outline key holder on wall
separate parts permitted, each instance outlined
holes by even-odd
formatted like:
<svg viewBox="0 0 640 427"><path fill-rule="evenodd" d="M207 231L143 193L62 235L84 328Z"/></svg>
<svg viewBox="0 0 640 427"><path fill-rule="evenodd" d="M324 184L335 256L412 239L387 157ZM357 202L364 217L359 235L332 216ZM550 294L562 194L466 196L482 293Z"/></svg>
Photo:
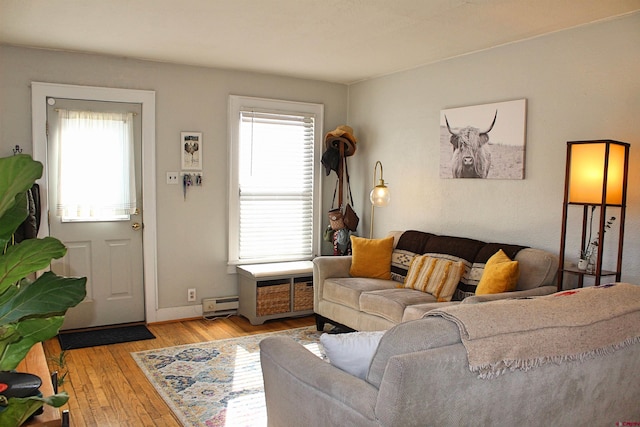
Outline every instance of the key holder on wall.
<svg viewBox="0 0 640 427"><path fill-rule="evenodd" d="M202 185L202 160L203 138L202 132L183 131L181 134L180 144L181 150L181 171L184 199L186 200L187 191L190 187ZM189 170L194 172L184 172Z"/></svg>
<svg viewBox="0 0 640 427"><path fill-rule="evenodd" d="M189 173L187 172L182 172L182 179L183 191L184 199L186 200L187 191L189 187L196 186L201 186L203 181L202 172Z"/></svg>

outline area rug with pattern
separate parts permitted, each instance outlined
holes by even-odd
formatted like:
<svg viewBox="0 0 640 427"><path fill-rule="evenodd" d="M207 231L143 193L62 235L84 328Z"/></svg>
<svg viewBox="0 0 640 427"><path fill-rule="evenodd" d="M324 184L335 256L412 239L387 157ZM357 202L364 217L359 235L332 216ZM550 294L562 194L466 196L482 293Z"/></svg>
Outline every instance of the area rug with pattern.
<svg viewBox="0 0 640 427"><path fill-rule="evenodd" d="M289 330L248 336L130 353L137 364L183 425L212 427L223 426L266 426L266 411L259 355L259 342L266 337L276 335L289 336L318 356L324 358L319 341L321 333L316 331L314 327L305 327Z"/></svg>

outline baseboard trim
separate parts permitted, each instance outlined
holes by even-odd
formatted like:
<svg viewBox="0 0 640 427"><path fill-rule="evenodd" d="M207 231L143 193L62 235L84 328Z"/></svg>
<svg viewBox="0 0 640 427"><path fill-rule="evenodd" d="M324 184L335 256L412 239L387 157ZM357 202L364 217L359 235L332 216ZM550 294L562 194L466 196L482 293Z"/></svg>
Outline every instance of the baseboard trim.
<svg viewBox="0 0 640 427"><path fill-rule="evenodd" d="M195 318L202 317L203 313L201 304L193 305L177 307L161 308L156 311L156 318L153 323L191 319Z"/></svg>

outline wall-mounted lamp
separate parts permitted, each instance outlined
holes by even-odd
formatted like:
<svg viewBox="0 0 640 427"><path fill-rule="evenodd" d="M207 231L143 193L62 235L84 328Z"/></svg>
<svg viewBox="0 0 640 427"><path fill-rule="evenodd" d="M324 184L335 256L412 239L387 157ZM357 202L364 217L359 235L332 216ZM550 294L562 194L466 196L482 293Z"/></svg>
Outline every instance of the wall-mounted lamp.
<svg viewBox="0 0 640 427"><path fill-rule="evenodd" d="M390 201L390 195L388 187L385 184L383 177L383 167L381 162L377 161L374 167L373 182L374 187L370 193L371 209L370 236L371 239L373 236L374 214L374 207L383 207L388 205ZM380 176L379 180L376 180L378 165L380 168Z"/></svg>

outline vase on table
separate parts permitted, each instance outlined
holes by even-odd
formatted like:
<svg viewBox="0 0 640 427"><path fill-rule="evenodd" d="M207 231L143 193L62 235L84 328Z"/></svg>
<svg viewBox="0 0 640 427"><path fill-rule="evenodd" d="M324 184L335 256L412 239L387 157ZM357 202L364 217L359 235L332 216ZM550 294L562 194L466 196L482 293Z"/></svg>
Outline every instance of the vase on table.
<svg viewBox="0 0 640 427"><path fill-rule="evenodd" d="M587 260L587 265L586 269L587 273L591 274L595 273L595 265L597 257L597 254L595 250L589 257Z"/></svg>
<svg viewBox="0 0 640 427"><path fill-rule="evenodd" d="M577 267L579 270L584 271L586 270L589 263L589 260L587 259L582 259L582 258L578 260Z"/></svg>

